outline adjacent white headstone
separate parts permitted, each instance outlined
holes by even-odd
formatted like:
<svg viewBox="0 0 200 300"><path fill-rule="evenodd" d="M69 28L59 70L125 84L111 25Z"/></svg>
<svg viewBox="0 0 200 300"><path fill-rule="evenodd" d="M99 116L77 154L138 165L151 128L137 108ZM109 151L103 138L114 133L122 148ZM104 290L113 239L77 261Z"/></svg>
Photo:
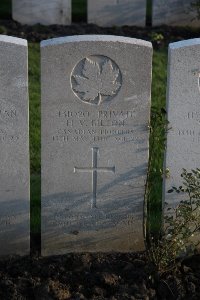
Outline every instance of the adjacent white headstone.
<svg viewBox="0 0 200 300"><path fill-rule="evenodd" d="M164 193L165 195L165 200L169 205L170 207L175 205L182 200L184 193L167 193L173 186L177 188L182 185L182 181L181 174L184 168L189 171L200 167L199 156L200 158L200 59L200 39L192 39L190 40L169 44L169 60L168 83L167 107L169 126L170 130L168 131L167 138L167 144L165 168L169 170L169 178L165 179L164 183L165 187Z"/></svg>
<svg viewBox="0 0 200 300"><path fill-rule="evenodd" d="M175 26L175 25L179 26L183 25L184 26L188 25L189 26L199 27L200 25L200 20L197 19L197 12L194 8L193 10L191 4L195 2L194 0L153 0L153 11L152 22L153 26L156 26L164 24L166 25Z"/></svg>
<svg viewBox="0 0 200 300"><path fill-rule="evenodd" d="M29 152L28 133L29 129L28 118L28 67L27 42L26 40L5 36L0 36L0 120L1 124L0 129L0 255L15 254L23 255L29 253L29 243L30 229L29 214L30 210L29 183Z"/></svg>
<svg viewBox="0 0 200 300"><path fill-rule="evenodd" d="M88 23L93 23L102 26L117 26L128 25L145 26L146 22L146 0L102 0L101 1L97 0L88 0Z"/></svg>
<svg viewBox="0 0 200 300"><path fill-rule="evenodd" d="M148 141L149 137L148 126L150 110L151 67L152 55L152 48L149 42L128 38L108 36L94 36L90 35L61 38L45 41L41 43L42 66L42 255L69 253L70 252L120 251L124 252L144 249L143 226L143 214L145 183L147 170L148 156Z"/></svg>
<svg viewBox="0 0 200 300"><path fill-rule="evenodd" d="M33 25L39 23L45 25L58 24L62 25L66 25L71 23L71 0L12 0L12 13L13 19L23 24Z"/></svg>

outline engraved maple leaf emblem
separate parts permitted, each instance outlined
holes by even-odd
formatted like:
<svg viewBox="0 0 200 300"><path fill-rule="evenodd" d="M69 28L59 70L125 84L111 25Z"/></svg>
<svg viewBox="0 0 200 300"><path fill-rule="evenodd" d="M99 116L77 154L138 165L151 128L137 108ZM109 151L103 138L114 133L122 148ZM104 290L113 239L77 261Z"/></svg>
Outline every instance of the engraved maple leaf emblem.
<svg viewBox="0 0 200 300"><path fill-rule="evenodd" d="M118 80L119 76L119 69L113 67L111 60L106 59L101 66L99 63L88 58L86 58L84 64L82 72L82 76L78 75L73 76L77 84L74 88L75 91L81 93L83 101L85 101L89 103L93 103L97 102L98 105L102 103L103 99L102 96L110 96L115 95L121 86L120 80Z"/></svg>

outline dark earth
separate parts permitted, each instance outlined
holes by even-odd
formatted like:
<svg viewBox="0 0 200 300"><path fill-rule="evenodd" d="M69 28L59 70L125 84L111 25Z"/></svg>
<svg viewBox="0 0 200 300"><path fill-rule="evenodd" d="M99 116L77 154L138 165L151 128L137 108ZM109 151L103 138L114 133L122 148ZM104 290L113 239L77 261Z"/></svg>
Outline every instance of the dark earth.
<svg viewBox="0 0 200 300"><path fill-rule="evenodd" d="M75 23L69 26L63 26L57 25L45 26L39 25L29 26L25 25L25 26L11 20L0 20L0 34L5 34L27 39L30 42L39 42L42 40L58 37L71 35L84 34L107 34L131 37L138 38L150 41L153 43L154 47L158 47L167 46L171 42L187 39L199 37L200 29L193 29L185 27L172 27L168 26L154 27L155 28L149 27L141 28L134 26L130 26L103 28L93 24ZM161 34L162 37L158 36Z"/></svg>
<svg viewBox="0 0 200 300"><path fill-rule="evenodd" d="M36 299L34 300L72 299L76 300L81 299L108 299L113 300L138 299L167 299L171 300L176 299L200 299L200 254L193 255L178 262L175 270L161 274L156 273L147 258L146 253L129 253L125 254L115 253L103 254L97 253L93 254L85 253L43 258L39 256L40 240L40 236L32 236L31 241L31 255L27 257L7 257L0 260L0 300L26 300ZM16 22L9 20L0 21L0 34L5 34L28 39L29 42L39 42L42 40L62 36L82 34L108 34L125 36L144 39L153 42L154 48L160 48L165 47L171 42L192 38L199 37L200 30L192 30L189 28L183 28L163 26L154 28L142 28L126 26L122 27L103 28L90 24L73 24L70 26L60 26L54 25L46 27L41 25L29 26L23 26Z"/></svg>
<svg viewBox="0 0 200 300"><path fill-rule="evenodd" d="M200 255L195 255L186 259L181 263L179 263L176 271L166 273L162 275L153 276L151 267L147 260L145 253L134 253L122 254L118 253L102 254L98 253L94 254L84 253L82 254L71 254L46 258L35 256L22 258L18 257L9 257L0 261L0 299L5 300L17 299L18 300L36 300L57 299L61 300L68 299L97 299L95 300L108 299L112 300L135 299L167 299L171 300L176 299L200 299Z"/></svg>

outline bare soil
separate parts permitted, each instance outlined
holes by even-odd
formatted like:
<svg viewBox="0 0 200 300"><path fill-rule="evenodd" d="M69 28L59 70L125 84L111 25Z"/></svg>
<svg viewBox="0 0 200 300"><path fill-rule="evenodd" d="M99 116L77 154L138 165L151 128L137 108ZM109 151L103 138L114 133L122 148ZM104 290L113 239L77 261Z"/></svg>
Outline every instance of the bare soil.
<svg viewBox="0 0 200 300"><path fill-rule="evenodd" d="M0 299L5 300L10 300L14 299L21 300L47 300L56 299L60 300L69 299L99 299L97 300L106 299L114 300L133 299L143 300L154 299L167 299L171 300L176 299L200 299L200 255L196 255L188 258L183 261L175 272L167 273L161 276L152 276L152 268L148 263L145 253L134 253L123 254L117 253L103 254L97 253L95 254L83 253L81 254L70 254L63 256L58 256L43 258L35 256L22 258L18 257L9 257L0 261Z"/></svg>
<svg viewBox="0 0 200 300"><path fill-rule="evenodd" d="M200 36L200 29L192 29L188 27L172 27L168 26L152 27L141 28L134 26L112 27L103 28L93 24L79 23L75 23L69 26L54 25L48 26L43 26L39 24L32 26L22 25L14 21L10 20L0 20L0 34L5 34L18 37L25 38L30 42L39 42L43 40L57 37L73 35L81 34L79 35L88 34L107 34L131 37L138 38L154 42L153 43L154 47L160 47L165 46L171 42L178 41L186 39L195 38ZM164 37L161 40L157 34L160 34Z"/></svg>

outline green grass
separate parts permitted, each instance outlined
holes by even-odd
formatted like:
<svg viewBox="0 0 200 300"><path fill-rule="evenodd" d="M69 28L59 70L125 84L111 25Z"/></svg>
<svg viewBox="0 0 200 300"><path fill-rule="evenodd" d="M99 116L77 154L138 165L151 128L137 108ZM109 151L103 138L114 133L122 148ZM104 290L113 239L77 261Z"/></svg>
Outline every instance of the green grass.
<svg viewBox="0 0 200 300"><path fill-rule="evenodd" d="M147 26L151 26L152 22L152 1L154 0L148 0L146 1L147 5L146 8L147 6L146 15L146 24Z"/></svg>
<svg viewBox="0 0 200 300"><path fill-rule="evenodd" d="M166 115L163 113L165 109L166 90L167 82L167 49L160 51L154 51L153 64L152 92L152 110L151 121L152 131L150 141L150 160L152 157L152 165L151 165L149 182L150 186L149 209L149 222L150 230L155 233L159 231L162 220L162 173L164 153L165 131L164 124L165 126Z"/></svg>
<svg viewBox="0 0 200 300"><path fill-rule="evenodd" d="M41 222L40 213L41 186L40 167L41 169L41 144L40 140L41 136L40 131L41 126L40 109L40 51L38 43L30 43L29 46L29 95L30 103L29 107L30 119L30 156L31 178L31 232L40 234L40 226Z"/></svg>
<svg viewBox="0 0 200 300"><path fill-rule="evenodd" d="M11 1L13 0L0 0L0 19L7 19L11 18Z"/></svg>
<svg viewBox="0 0 200 300"><path fill-rule="evenodd" d="M41 222L41 182L41 178L39 174L32 174L31 177L31 190L30 194L31 200L31 206L30 210L31 216L31 233L36 234L40 234Z"/></svg>
<svg viewBox="0 0 200 300"><path fill-rule="evenodd" d="M40 147L41 149L40 140L40 125L41 127L40 120L40 53L39 44L35 43L30 43L29 46L29 87L30 109L30 157L31 173L40 173Z"/></svg>
<svg viewBox="0 0 200 300"><path fill-rule="evenodd" d="M167 49L161 49L163 50L155 51L154 49L153 61L153 65L152 84L152 104L158 108L162 108L165 104L166 93L167 73Z"/></svg>
<svg viewBox="0 0 200 300"><path fill-rule="evenodd" d="M87 0L72 0L72 21L75 22L86 22L87 20Z"/></svg>

